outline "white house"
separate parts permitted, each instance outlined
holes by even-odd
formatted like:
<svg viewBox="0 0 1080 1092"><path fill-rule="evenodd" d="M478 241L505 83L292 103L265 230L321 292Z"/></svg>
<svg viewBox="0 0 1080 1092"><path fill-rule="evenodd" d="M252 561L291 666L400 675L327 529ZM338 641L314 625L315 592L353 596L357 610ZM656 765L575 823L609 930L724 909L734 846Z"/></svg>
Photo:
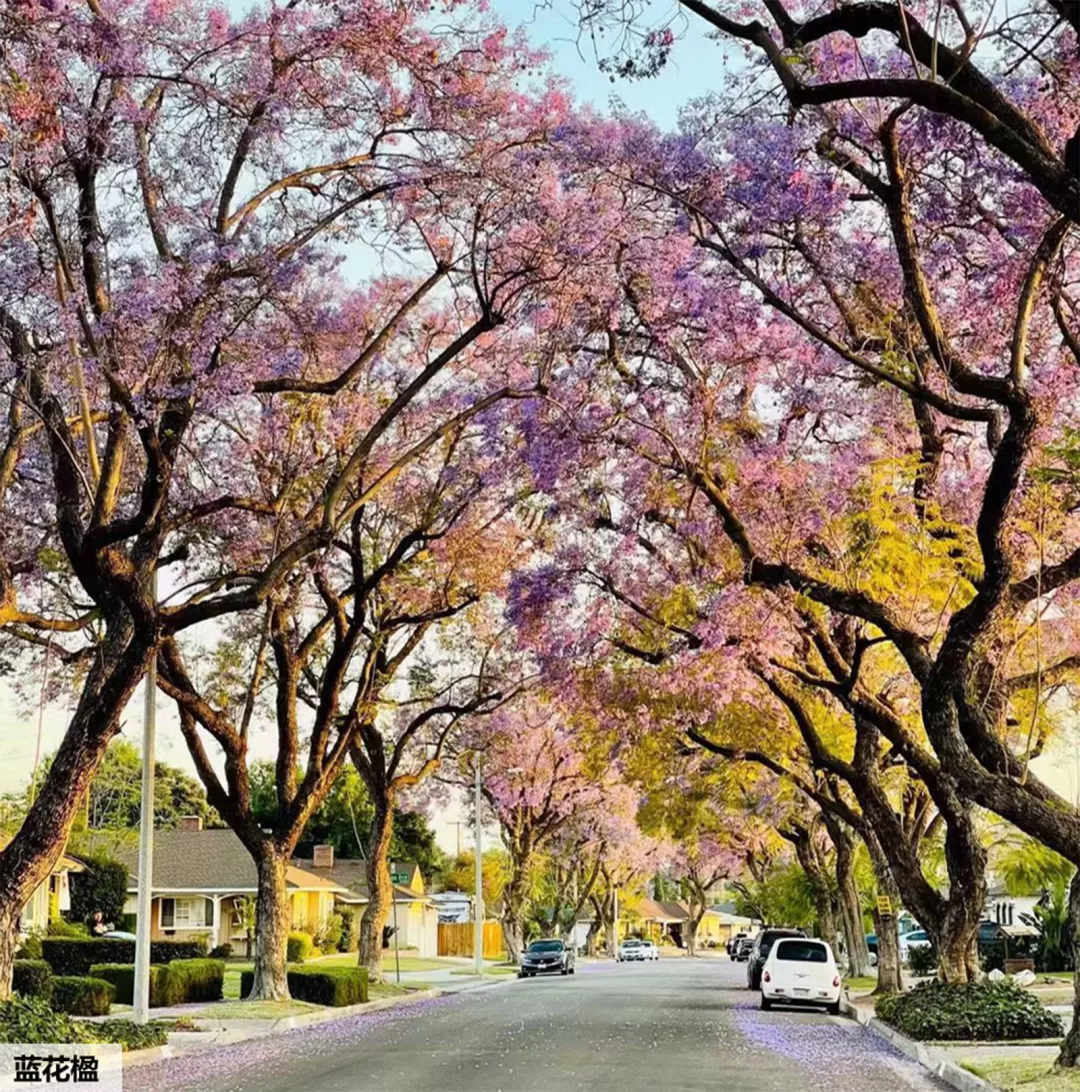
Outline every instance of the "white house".
<svg viewBox="0 0 1080 1092"><path fill-rule="evenodd" d="M1010 895L1002 884L996 883L989 887L983 918L1003 926L1017 926L1025 923L1023 919L1034 915L1034 911L1041 899L1041 895L1028 895L1018 896Z"/></svg>

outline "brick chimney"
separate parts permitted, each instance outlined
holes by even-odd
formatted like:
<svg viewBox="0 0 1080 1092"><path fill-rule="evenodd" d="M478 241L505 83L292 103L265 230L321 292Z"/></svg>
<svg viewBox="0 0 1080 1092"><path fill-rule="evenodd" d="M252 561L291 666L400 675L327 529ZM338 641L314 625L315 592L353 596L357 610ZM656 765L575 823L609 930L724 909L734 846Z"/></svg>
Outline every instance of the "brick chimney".
<svg viewBox="0 0 1080 1092"><path fill-rule="evenodd" d="M312 864L314 868L327 869L332 869L334 865L334 849L332 845L316 845L313 849L313 857Z"/></svg>
<svg viewBox="0 0 1080 1092"><path fill-rule="evenodd" d="M197 815L188 815L180 818L179 823L179 829L186 831L201 831L203 828L202 824L203 822L202 817Z"/></svg>

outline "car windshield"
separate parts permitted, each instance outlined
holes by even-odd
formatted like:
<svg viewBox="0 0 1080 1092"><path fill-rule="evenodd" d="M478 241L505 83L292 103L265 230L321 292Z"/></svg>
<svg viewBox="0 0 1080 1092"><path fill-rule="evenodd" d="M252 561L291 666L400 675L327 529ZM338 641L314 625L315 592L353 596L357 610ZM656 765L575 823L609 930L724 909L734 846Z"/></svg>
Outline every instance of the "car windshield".
<svg viewBox="0 0 1080 1092"><path fill-rule="evenodd" d="M635 940L623 940L623 947L635 947L640 946L641 941Z"/></svg>
<svg viewBox="0 0 1080 1092"><path fill-rule="evenodd" d="M544 954L559 953L563 951L564 945L562 941L538 941L530 944L527 950L529 954Z"/></svg>
<svg viewBox="0 0 1080 1092"><path fill-rule="evenodd" d="M827 963L827 954L824 945L803 940L785 940L778 943L776 955L777 960L817 963Z"/></svg>

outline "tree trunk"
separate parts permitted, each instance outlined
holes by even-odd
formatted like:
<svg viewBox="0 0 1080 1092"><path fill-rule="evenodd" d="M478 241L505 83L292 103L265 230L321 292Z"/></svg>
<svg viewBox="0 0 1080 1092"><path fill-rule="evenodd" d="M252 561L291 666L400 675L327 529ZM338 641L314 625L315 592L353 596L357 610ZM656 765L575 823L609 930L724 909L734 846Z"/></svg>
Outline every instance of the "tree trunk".
<svg viewBox="0 0 1080 1092"><path fill-rule="evenodd" d="M256 936L253 985L248 1000L288 1000L289 996L286 967L287 944L290 921L289 899L286 878L287 858L269 846L256 857L258 884L256 903Z"/></svg>
<svg viewBox="0 0 1080 1092"><path fill-rule="evenodd" d="M369 981L378 982L382 980L382 964L383 934L391 911L394 895L389 866L390 847L393 835L393 801L385 798L376 802L371 834L371 843L366 862L366 870L369 898L360 922L358 965L368 969Z"/></svg>
<svg viewBox="0 0 1080 1092"><path fill-rule="evenodd" d="M846 943L848 974L853 977L863 977L870 973L869 954L863 924L861 903L854 877L854 840L846 833L839 838L833 837L836 853L835 864L839 904Z"/></svg>
<svg viewBox="0 0 1080 1092"><path fill-rule="evenodd" d="M693 957L697 956L697 932L704 915L705 908L703 904L698 911L691 904L690 915L685 924L684 940L688 956Z"/></svg>
<svg viewBox="0 0 1080 1092"><path fill-rule="evenodd" d="M520 957L525 945L524 928L529 870L531 866L532 854L528 844L514 841L510 846L511 868L511 875L503 893L503 909L502 922L509 961L520 964Z"/></svg>
<svg viewBox="0 0 1080 1092"><path fill-rule="evenodd" d="M15 949L18 944L18 925L23 910L39 886L47 881L64 849L70 830L108 745L119 729L119 717L149 665L151 650L149 634L135 641L128 626L122 626L120 634L112 634L103 645L102 658L112 654L111 667L95 666L87 679L78 705L35 800L16 834L0 854L0 950ZM10 997L12 966L0 957L0 1001Z"/></svg>
<svg viewBox="0 0 1080 1092"><path fill-rule="evenodd" d="M977 934L986 900L987 887L985 876L986 852L975 829L971 807L957 801L949 801L953 806L946 818L945 854L950 887L949 894L934 937L937 947L939 977L946 983L963 984L978 979Z"/></svg>
<svg viewBox="0 0 1080 1092"><path fill-rule="evenodd" d="M1061 1046L1055 1065L1062 1067L1080 1067L1080 869L1072 877L1069 893L1069 929L1073 958L1073 964L1077 971L1074 981L1073 1013L1071 1026Z"/></svg>
<svg viewBox="0 0 1080 1092"><path fill-rule="evenodd" d="M599 903L596 899L591 899L594 911L594 915L589 928L586 938L585 947L587 956L594 957L597 953L598 944L601 925L601 912Z"/></svg>

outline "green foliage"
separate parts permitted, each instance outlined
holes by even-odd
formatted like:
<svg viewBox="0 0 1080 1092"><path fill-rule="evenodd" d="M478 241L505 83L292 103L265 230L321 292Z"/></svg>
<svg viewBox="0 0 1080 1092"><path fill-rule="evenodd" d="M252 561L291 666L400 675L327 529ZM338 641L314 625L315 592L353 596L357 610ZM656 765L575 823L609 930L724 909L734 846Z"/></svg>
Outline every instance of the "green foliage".
<svg viewBox="0 0 1080 1092"><path fill-rule="evenodd" d="M78 939L91 937L85 924L78 922L69 922L59 917L54 917L48 922L47 931L47 937Z"/></svg>
<svg viewBox="0 0 1080 1092"><path fill-rule="evenodd" d="M1021 915L1021 920L1039 931L1037 955L1039 970L1049 972L1071 969L1072 964L1068 891L1064 880L1058 878L1031 915Z"/></svg>
<svg viewBox="0 0 1080 1092"><path fill-rule="evenodd" d="M808 926L812 924L815 914L812 888L804 871L797 863L791 862L771 869L763 881L749 880L745 882L730 882L737 913L775 925Z"/></svg>
<svg viewBox="0 0 1080 1092"><path fill-rule="evenodd" d="M41 944L42 938L40 933L35 930L27 935L22 945L16 953L16 959L34 960L35 959L39 960L43 958Z"/></svg>
<svg viewBox="0 0 1080 1092"><path fill-rule="evenodd" d="M165 1045L168 1040L168 1027L160 1024L139 1025L130 1020L112 1019L93 1025L92 1033L96 1042L120 1044L124 1051L148 1049Z"/></svg>
<svg viewBox="0 0 1080 1092"><path fill-rule="evenodd" d="M1010 895L1017 896L1041 895L1059 886L1067 887L1075 870L1070 863L1038 841L1025 835L1013 833L997 847L993 862L994 870L1001 879Z"/></svg>
<svg viewBox="0 0 1080 1092"><path fill-rule="evenodd" d="M934 973L937 966L937 956L932 946L928 945L910 947L908 954L908 967L913 976L926 976Z"/></svg>
<svg viewBox="0 0 1080 1092"><path fill-rule="evenodd" d="M338 950L343 933L343 920L340 913L333 913L320 923L313 935L313 945L325 953Z"/></svg>
<svg viewBox="0 0 1080 1092"><path fill-rule="evenodd" d="M92 1041L93 1026L71 1020L66 1014L55 1011L45 998L16 996L4 1002L0 1002L0 1043L83 1043Z"/></svg>
<svg viewBox="0 0 1080 1092"><path fill-rule="evenodd" d="M920 985L910 992L881 997L876 1004L877 1016L906 1035L922 1040L972 1040L987 1041L1060 1037L1063 1033L1062 1019L1044 1008L1034 995L1007 982L995 983L987 982L958 986L933 981Z"/></svg>
<svg viewBox="0 0 1080 1092"><path fill-rule="evenodd" d="M359 916L350 908L343 908L339 913L342 923L341 934L337 946L338 952L347 952L356 950L358 939Z"/></svg>
<svg viewBox="0 0 1080 1092"><path fill-rule="evenodd" d="M340 1007L368 1002L368 976L366 968L356 967L312 968L290 968L287 975L290 994L294 1000L335 1007Z"/></svg>
<svg viewBox="0 0 1080 1092"><path fill-rule="evenodd" d="M110 982L97 978L67 975L57 975L52 980L52 991L51 1004L56 1011L76 1016L96 1016L107 1015L116 992Z"/></svg>
<svg viewBox="0 0 1080 1092"><path fill-rule="evenodd" d="M196 1002L217 1001L223 999L224 961L212 959L182 959L166 964L152 964L150 970L150 1007L163 1007ZM90 969L93 976L109 982L115 989L115 999L121 1003L132 1004L134 995L134 964L96 964Z"/></svg>
<svg viewBox="0 0 1080 1092"><path fill-rule="evenodd" d="M12 987L15 992L23 996L48 998L51 994L52 969L44 960L36 959L17 960L14 963Z"/></svg>
<svg viewBox="0 0 1080 1092"><path fill-rule="evenodd" d="M308 932L297 931L288 933L286 960L291 963L302 963L311 953L314 946L313 937Z"/></svg>
<svg viewBox="0 0 1080 1092"><path fill-rule="evenodd" d="M90 976L110 982L115 989L115 1002L130 1005L134 1003L134 964L95 964L90 967ZM150 1007L159 1007L164 1005L164 988L168 972L168 964L152 964L150 968Z"/></svg>
<svg viewBox="0 0 1080 1092"><path fill-rule="evenodd" d="M493 849L482 853L482 888L485 906L492 907L498 905L511 873L510 855L503 849ZM475 885L475 854L464 853L452 859L438 876L439 885L443 890L473 892Z"/></svg>
<svg viewBox="0 0 1080 1092"><path fill-rule="evenodd" d="M50 938L42 940L42 955L57 975L85 975L95 963L134 963L136 942L119 939L93 938ZM187 941L156 941L151 943L151 963L167 963L179 959L199 959L206 955L206 942L204 938Z"/></svg>
<svg viewBox="0 0 1080 1092"><path fill-rule="evenodd" d="M167 1041L168 1026L150 1024L141 1026L127 1020L116 1019L93 1023L72 1020L67 1014L55 1011L43 997L30 998L17 996L0 1004L0 1043L119 1043L124 1050L135 1050L164 1045Z"/></svg>
<svg viewBox="0 0 1080 1092"><path fill-rule="evenodd" d="M117 923L122 915L127 896L128 870L122 863L102 853L87 860L87 871L71 875L71 912L76 921L89 922L99 911L106 923Z"/></svg>

